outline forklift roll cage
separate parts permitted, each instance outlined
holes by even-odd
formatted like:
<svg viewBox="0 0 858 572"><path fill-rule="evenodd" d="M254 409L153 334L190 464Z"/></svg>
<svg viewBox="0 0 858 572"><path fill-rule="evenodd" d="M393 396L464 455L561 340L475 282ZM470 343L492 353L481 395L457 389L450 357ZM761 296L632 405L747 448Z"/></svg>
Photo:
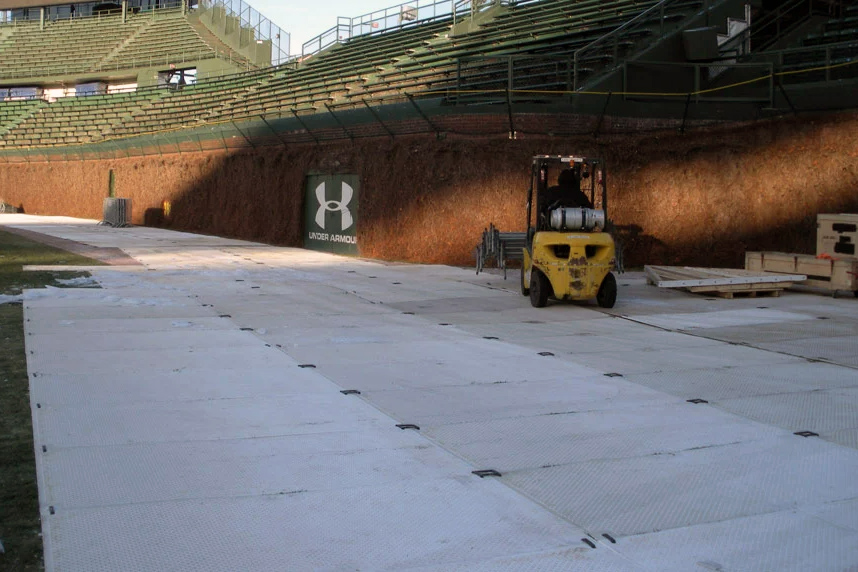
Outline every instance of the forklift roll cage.
<svg viewBox="0 0 858 572"><path fill-rule="evenodd" d="M593 204L605 212L606 221L608 216L607 203L607 174L604 163L600 159L583 157L555 155L537 155L533 159L530 185L527 196L527 250L532 253L532 242L534 234L538 231L550 231L549 224L547 218L543 216L548 206L546 196L548 188L552 186L549 178L553 169L558 171L579 166L583 172L589 172L589 178L582 179L581 190ZM533 216L534 196L536 190L536 221Z"/></svg>

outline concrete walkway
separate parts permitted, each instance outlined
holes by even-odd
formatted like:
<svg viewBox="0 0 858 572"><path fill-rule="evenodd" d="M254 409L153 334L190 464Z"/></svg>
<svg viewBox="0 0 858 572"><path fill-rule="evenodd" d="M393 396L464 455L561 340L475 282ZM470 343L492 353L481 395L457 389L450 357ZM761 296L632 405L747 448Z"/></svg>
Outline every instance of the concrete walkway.
<svg viewBox="0 0 858 572"><path fill-rule="evenodd" d="M656 289L635 274L622 277L619 304L609 313L590 305L554 305L538 311L516 292L517 281L450 267L383 264L304 251L146 228L113 229L74 219L0 215L0 223L96 247L119 248L143 265L92 269L103 289L27 291L25 301L26 330L47 570L750 570L858 570L858 300L789 293L781 298L725 300ZM479 469L494 469L503 476L477 477Z"/></svg>

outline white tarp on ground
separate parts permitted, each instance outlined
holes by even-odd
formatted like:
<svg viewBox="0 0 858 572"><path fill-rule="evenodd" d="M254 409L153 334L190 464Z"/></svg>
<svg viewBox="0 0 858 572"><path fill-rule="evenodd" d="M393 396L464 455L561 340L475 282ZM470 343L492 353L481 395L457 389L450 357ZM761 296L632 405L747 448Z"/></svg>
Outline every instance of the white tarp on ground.
<svg viewBox="0 0 858 572"><path fill-rule="evenodd" d="M847 570L858 566L858 374L840 347L858 340L858 303L796 294L765 300L716 300L646 287L642 277L620 280L620 302L611 314L568 303L536 311L502 279L447 267L393 266L308 252L149 229L114 229L21 216L1 221L100 246L120 246L147 266L145 273L108 268L94 272L104 289L29 292L25 301L27 344L48 570L263 570L280 569L559 570ZM816 340L826 362L808 361L801 352L756 348L755 329L779 326ZM497 469L503 477L478 478L475 469ZM793 435L801 430L816 431L818 438Z"/></svg>

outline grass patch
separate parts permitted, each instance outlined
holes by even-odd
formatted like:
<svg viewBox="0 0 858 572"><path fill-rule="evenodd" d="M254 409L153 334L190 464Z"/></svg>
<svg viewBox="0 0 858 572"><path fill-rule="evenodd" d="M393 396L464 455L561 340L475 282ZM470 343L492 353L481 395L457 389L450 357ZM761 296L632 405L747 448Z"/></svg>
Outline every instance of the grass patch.
<svg viewBox="0 0 858 572"><path fill-rule="evenodd" d="M42 544L36 479L34 450L23 326L23 307L21 303L0 304L0 403L0 535L6 554L0 554L0 570L31 571L43 570ZM0 295L20 295L24 289L51 286L62 287L57 280L89 276L84 272L23 272L23 265L101 265L102 263L5 232L0 231Z"/></svg>

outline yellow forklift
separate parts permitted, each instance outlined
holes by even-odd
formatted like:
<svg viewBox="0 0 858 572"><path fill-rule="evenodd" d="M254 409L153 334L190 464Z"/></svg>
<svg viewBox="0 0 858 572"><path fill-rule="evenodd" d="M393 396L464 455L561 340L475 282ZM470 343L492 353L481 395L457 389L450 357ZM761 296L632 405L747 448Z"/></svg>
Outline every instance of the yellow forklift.
<svg viewBox="0 0 858 572"><path fill-rule="evenodd" d="M595 298L599 306L612 309L617 299L617 282L612 272L617 266L617 250L613 239L607 228L607 175L604 164L598 159L568 156L540 155L533 158L531 182L528 192L526 245L524 249L521 273L521 293L530 297L531 304L538 308L546 306L550 298L561 300L589 300Z"/></svg>

